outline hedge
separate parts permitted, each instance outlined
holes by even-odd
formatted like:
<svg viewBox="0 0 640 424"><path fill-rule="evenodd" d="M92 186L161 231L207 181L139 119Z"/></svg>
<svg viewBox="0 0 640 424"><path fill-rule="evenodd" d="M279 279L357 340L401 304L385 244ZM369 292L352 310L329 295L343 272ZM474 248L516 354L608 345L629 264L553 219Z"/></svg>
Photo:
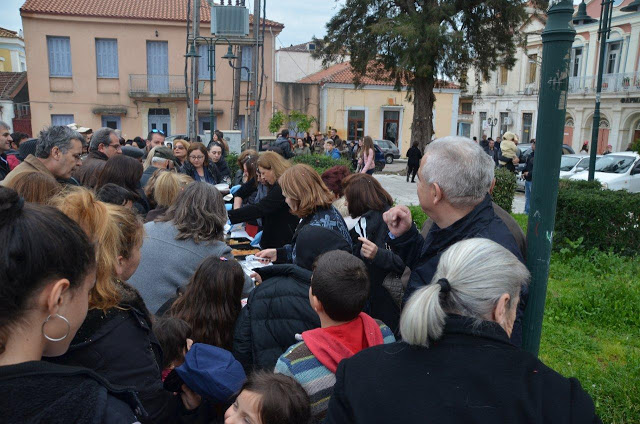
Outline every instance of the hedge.
<svg viewBox="0 0 640 424"><path fill-rule="evenodd" d="M344 165L353 172L352 164L350 160L345 158L338 159L334 159L328 156L322 155L299 155L301 156L296 156L291 159L291 162L295 164L299 163L303 163L311 166L320 174L332 167L338 165Z"/></svg>
<svg viewBox="0 0 640 424"><path fill-rule="evenodd" d="M554 249L559 249L575 246L576 241L581 240L582 246L587 249L596 248L603 251L612 251L619 254L632 256L640 253L640 193L631 193L624 191L615 191L598 189L599 184L583 182L562 182L558 196L554 242Z"/></svg>
<svg viewBox="0 0 640 424"><path fill-rule="evenodd" d="M496 183L492 193L492 198L494 202L498 204L501 208L510 213L512 212L512 206L517 185L515 174L504 168L496 168L495 173Z"/></svg>
<svg viewBox="0 0 640 424"><path fill-rule="evenodd" d="M238 155L234 153L230 153L226 155L226 159L230 172L232 179L234 178L236 173L239 168L237 161L239 155Z"/></svg>

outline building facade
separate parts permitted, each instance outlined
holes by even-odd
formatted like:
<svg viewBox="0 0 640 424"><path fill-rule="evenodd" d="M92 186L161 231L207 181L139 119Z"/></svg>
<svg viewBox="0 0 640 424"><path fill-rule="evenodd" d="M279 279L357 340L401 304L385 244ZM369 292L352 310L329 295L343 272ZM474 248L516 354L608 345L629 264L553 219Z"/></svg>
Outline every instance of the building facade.
<svg viewBox="0 0 640 424"><path fill-rule="evenodd" d="M119 2L96 0L89 2L69 2L62 0L27 0L21 9L26 47L27 62L30 66L29 89L34 134L46 126L74 123L93 128L108 126L122 130L123 137L145 136L152 129L159 129L168 134L185 134L187 127L187 106L185 70L187 0ZM203 44L198 47L199 67L198 133L213 129L232 129L231 116L234 81L234 71L222 57L226 53L227 45L218 45L214 54L214 123L209 120L209 76L207 46ZM284 25L266 20L268 28L264 41L264 80L263 84L260 133L268 133L268 121L273 107L274 45L275 38ZM247 96L252 75L244 69L241 73L239 130L245 130ZM210 6L202 2L200 35L210 36ZM253 47L235 47L236 54L241 57L241 65L251 68Z"/></svg>
<svg viewBox="0 0 640 424"><path fill-rule="evenodd" d="M393 82L367 75L361 80L362 86L356 89L354 85L354 75L349 62L335 65L303 79L299 83L317 84L319 88L319 129L325 132L335 128L341 138L347 140L355 140L367 135L375 139L387 139L396 143L403 158L410 147L411 129L414 108L412 102L407 100L407 90L395 91ZM460 93L459 87L451 83L439 82L435 91L436 100L433 113L435 138L456 134Z"/></svg>
<svg viewBox="0 0 640 424"><path fill-rule="evenodd" d="M518 48L516 65L511 69L500 67L490 75L489 81L470 85L462 100L472 100L472 110L462 129L479 138L483 135L497 137L507 131L516 133L523 143L535 137L536 129L540 66L542 58L542 45L541 34L545 24L544 17L532 14L519 31L526 36L526 46ZM640 12L628 13L621 11L632 0L615 0L612 18L612 29L606 46L601 102L601 116L598 140L598 153L602 153L609 143L614 151L626 150L629 143L640 138L640 73L638 68L640 59ZM564 137L564 142L578 152L585 141L591 142L592 126L599 55L598 21L589 23L582 20L574 25L577 33L570 53L569 80ZM586 4L586 13L593 18L600 18L600 2L592 0ZM469 81L474 82L474 74L470 73ZM480 95L476 92L480 85Z"/></svg>
<svg viewBox="0 0 640 424"><path fill-rule="evenodd" d="M312 58L312 55L316 47L314 42L309 42L282 48L276 51L276 73L278 82L295 82L320 71L324 68L321 59ZM350 58L349 54L341 58L341 62L348 62Z"/></svg>
<svg viewBox="0 0 640 424"><path fill-rule="evenodd" d="M24 72L27 70L26 63L25 44L21 34L4 28L0 28L0 72Z"/></svg>

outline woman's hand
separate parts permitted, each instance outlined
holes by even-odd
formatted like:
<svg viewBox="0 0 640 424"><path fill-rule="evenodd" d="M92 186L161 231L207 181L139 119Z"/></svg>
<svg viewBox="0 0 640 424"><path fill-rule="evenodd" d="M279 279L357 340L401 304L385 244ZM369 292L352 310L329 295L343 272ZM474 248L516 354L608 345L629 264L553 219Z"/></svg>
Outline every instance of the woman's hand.
<svg viewBox="0 0 640 424"><path fill-rule="evenodd" d="M262 281L261 277L258 273L254 272L251 275L250 273L250 278L252 278L255 280L255 284L258 285L262 283Z"/></svg>
<svg viewBox="0 0 640 424"><path fill-rule="evenodd" d="M255 257L262 261L266 263L271 262L275 262L277 259L277 250L272 248L270 249L266 249L259 252L255 254Z"/></svg>
<svg viewBox="0 0 640 424"><path fill-rule="evenodd" d="M190 410L194 410L200 406L202 400L201 396L194 392L184 383L181 388L182 389L181 396L185 409Z"/></svg>
<svg viewBox="0 0 640 424"><path fill-rule="evenodd" d="M378 250L378 246L374 243L367 239L363 237L359 237L358 240L362 242L361 253L362 257L372 260L374 259L376 255Z"/></svg>

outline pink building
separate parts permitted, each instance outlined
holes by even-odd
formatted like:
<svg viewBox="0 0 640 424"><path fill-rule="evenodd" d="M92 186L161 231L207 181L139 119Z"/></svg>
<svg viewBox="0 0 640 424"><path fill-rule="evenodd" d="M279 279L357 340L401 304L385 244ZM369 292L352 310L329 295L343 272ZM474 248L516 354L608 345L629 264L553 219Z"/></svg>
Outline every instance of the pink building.
<svg viewBox="0 0 640 424"><path fill-rule="evenodd" d="M124 138L144 137L153 127L171 134L186 134L187 107L185 84L185 72L187 0L144 0L126 1L96 0L77 2L65 0L27 0L21 9L29 75L29 93L31 101L32 126L34 134L50 124L64 125L74 122L82 126L94 128L105 126L121 129ZM233 70L223 58L228 46L218 45L215 54L214 108L215 116L213 128L232 129L231 118L233 90ZM267 20L264 43L264 83L262 92L261 123L260 134L266 134L273 107L274 47L275 38L283 28L282 24ZM209 75L206 45L200 45L199 86L199 134L210 129L209 112ZM249 75L242 70L239 129L245 130L245 109ZM207 1L202 1L200 36L210 36L210 13ZM238 47L234 50L242 59L242 65L251 67L252 47Z"/></svg>

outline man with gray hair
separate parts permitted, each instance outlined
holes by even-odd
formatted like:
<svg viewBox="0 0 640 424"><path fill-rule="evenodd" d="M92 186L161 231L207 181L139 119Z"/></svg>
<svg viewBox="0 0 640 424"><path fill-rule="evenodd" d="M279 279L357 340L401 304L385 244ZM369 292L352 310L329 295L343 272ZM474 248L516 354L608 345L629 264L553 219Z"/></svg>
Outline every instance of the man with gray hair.
<svg viewBox="0 0 640 424"><path fill-rule="evenodd" d="M8 124L0 120L0 180L4 180L5 177L9 174L10 170L8 159L6 154L11 148L12 137L11 136L11 130Z"/></svg>
<svg viewBox="0 0 640 424"><path fill-rule="evenodd" d="M68 183L75 168L81 165L82 145L83 136L80 133L65 126L51 126L40 133L36 146L35 155L30 155L26 157L24 161L8 174L1 184L6 185L13 179L22 174L36 172L45 174L54 178L64 183Z"/></svg>
<svg viewBox="0 0 640 424"><path fill-rule="evenodd" d="M114 156L122 153L120 143L115 131L110 128L105 127L97 130L92 136L89 143L89 152L86 158L84 159L81 167L74 171L73 176L82 185L93 189L97 183L98 176L104 167L108 159Z"/></svg>
<svg viewBox="0 0 640 424"><path fill-rule="evenodd" d="M405 303L414 291L431 283L441 255L448 247L461 240L476 237L487 238L505 247L524 263L523 258L514 237L501 219L494 211L489 193L494 181L494 162L484 151L480 145L465 137L450 136L433 141L426 149L418 175L417 192L420 206L434 222L427 235L423 238L414 224L409 209L405 206L396 206L385 213L383 217L389 229L388 242L393 251L401 257L411 272L404 298ZM524 292L518 310L518 316L511 341L518 346L521 342L521 320L526 300ZM510 270L496 270L496 272L507 272Z"/></svg>

